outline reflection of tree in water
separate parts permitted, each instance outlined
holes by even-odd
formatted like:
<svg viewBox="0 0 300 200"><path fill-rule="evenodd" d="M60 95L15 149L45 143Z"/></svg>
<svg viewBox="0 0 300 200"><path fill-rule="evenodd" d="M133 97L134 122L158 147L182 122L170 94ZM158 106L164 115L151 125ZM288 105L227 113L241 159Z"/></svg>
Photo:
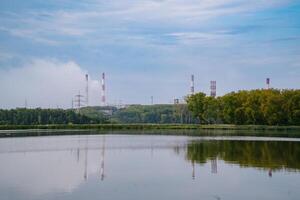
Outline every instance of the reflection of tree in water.
<svg viewBox="0 0 300 200"><path fill-rule="evenodd" d="M103 136L102 139L102 144L101 159L101 163L100 172L101 180L103 181L105 176L104 172L104 168L105 164L104 165L105 159L105 136Z"/></svg>
<svg viewBox="0 0 300 200"><path fill-rule="evenodd" d="M244 167L254 167L261 168L272 171L282 169L289 169L300 170L300 142L282 141L238 141L220 140L218 141L208 141L194 142L188 145L186 155L187 159L197 163L203 164L210 160L212 163L219 159L232 163L236 163Z"/></svg>

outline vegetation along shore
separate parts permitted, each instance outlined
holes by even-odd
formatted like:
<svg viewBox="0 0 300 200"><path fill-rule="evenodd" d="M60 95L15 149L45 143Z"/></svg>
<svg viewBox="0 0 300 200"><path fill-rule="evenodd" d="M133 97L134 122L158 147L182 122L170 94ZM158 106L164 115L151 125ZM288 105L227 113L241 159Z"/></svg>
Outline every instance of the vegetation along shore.
<svg viewBox="0 0 300 200"><path fill-rule="evenodd" d="M0 109L0 130L7 130L38 129L43 130L47 129L67 130L141 130L202 130L267 131L289 131L300 132L300 90L278 90L274 89L266 90L262 89L260 90L242 91L229 93L223 96L215 97L206 96L204 93L197 93L186 98L186 104L146 105L130 105L120 108L109 106L84 107L80 109L43 109L39 108L33 109L24 108L10 109Z"/></svg>

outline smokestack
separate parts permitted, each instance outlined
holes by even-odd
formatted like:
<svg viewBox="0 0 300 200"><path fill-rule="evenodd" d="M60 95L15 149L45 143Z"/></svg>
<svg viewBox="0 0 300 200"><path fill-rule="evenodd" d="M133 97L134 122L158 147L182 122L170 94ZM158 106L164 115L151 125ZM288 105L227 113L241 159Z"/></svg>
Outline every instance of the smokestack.
<svg viewBox="0 0 300 200"><path fill-rule="evenodd" d="M192 96L193 94L194 96L195 91L194 84L194 75L191 75L191 89L190 87L191 91L190 90Z"/></svg>
<svg viewBox="0 0 300 200"><path fill-rule="evenodd" d="M106 91L105 84L105 73L102 73L102 83L101 81L102 89L102 97L101 101L103 106L105 106L106 102L105 89Z"/></svg>
<svg viewBox="0 0 300 200"><path fill-rule="evenodd" d="M267 89L271 88L270 87L270 78L266 78L266 81Z"/></svg>
<svg viewBox="0 0 300 200"><path fill-rule="evenodd" d="M85 75L86 81L86 106L89 106L89 79L88 74Z"/></svg>
<svg viewBox="0 0 300 200"><path fill-rule="evenodd" d="M210 83L211 95L209 96L213 97L216 97L216 81L210 81Z"/></svg>

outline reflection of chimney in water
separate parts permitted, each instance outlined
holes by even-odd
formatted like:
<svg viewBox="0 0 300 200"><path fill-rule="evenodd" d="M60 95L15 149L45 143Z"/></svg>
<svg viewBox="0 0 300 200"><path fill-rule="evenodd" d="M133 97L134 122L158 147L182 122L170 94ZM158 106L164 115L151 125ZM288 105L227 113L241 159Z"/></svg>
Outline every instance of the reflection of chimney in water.
<svg viewBox="0 0 300 200"><path fill-rule="evenodd" d="M268 173L269 177L272 177L272 169L270 169Z"/></svg>
<svg viewBox="0 0 300 200"><path fill-rule="evenodd" d="M87 180L88 178L87 172L88 160L88 138L86 137L85 152L85 162L84 175L84 179Z"/></svg>
<svg viewBox="0 0 300 200"><path fill-rule="evenodd" d="M153 142L151 138L151 158L153 158Z"/></svg>
<svg viewBox="0 0 300 200"><path fill-rule="evenodd" d="M81 149L77 148L77 162L79 162L80 158L79 160L80 156L80 150Z"/></svg>
<svg viewBox="0 0 300 200"><path fill-rule="evenodd" d="M211 172L213 173L217 173L217 159L215 158L211 160Z"/></svg>
<svg viewBox="0 0 300 200"><path fill-rule="evenodd" d="M192 178L194 181L195 177L195 168L194 161L192 161Z"/></svg>
<svg viewBox="0 0 300 200"><path fill-rule="evenodd" d="M104 166L105 162L104 164L105 156L105 136L103 136L102 141L102 150L101 163L100 174L102 182L104 179L105 174L104 173L104 168L105 164Z"/></svg>

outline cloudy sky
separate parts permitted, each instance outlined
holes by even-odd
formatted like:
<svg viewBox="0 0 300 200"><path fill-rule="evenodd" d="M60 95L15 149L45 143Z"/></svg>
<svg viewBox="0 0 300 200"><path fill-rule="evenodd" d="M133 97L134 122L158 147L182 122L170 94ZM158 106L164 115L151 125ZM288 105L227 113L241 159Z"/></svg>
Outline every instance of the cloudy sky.
<svg viewBox="0 0 300 200"><path fill-rule="evenodd" d="M100 74L105 71L107 78L107 98L109 103L135 103L150 104L150 96L154 96L154 103L170 103L174 97L182 97L188 93L190 75L195 74L196 91L209 92L209 80L216 80L218 96L232 91L265 87L265 77L271 77L271 87L282 88L300 88L300 1L284 0L84 0L80 1L68 0L0 0L0 108L24 107L25 98L30 107L70 107L72 97L80 91L84 93L84 76L87 72L92 79L90 85L90 105L100 105Z"/></svg>

